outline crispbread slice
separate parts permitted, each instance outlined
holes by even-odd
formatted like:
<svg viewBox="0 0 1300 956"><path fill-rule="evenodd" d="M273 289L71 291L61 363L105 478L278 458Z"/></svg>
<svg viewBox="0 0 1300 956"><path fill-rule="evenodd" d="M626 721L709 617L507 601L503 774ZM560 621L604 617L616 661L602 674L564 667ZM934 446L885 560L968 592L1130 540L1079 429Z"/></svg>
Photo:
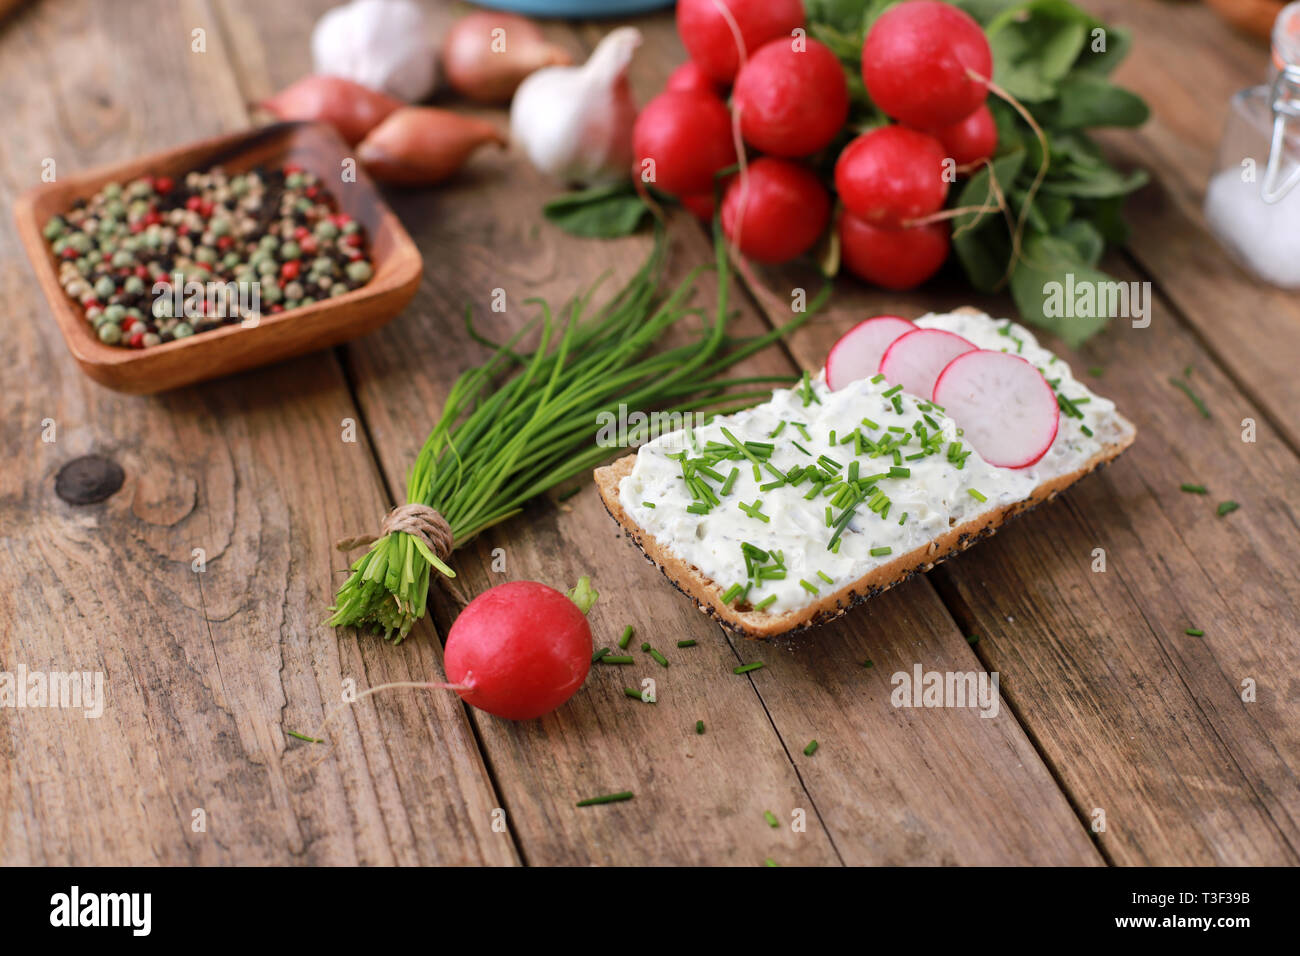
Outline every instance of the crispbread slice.
<svg viewBox="0 0 1300 956"><path fill-rule="evenodd" d="M995 531L1010 518L1052 498L1079 479L1117 457L1136 439L1136 428L1119 415L1123 437L1107 446L1077 471L1043 482L1026 498L1003 509L986 512L965 523L956 525L924 546L904 554L851 583L805 607L776 614L755 610L742 611L722 603L723 590L694 566L686 563L631 518L620 503L619 484L632 471L637 454L628 455L594 471L595 481L608 513L622 526L647 559L656 564L673 585L728 628L754 638L774 637L822 624L841 616L851 607L903 581L918 571L929 571L933 566Z"/></svg>

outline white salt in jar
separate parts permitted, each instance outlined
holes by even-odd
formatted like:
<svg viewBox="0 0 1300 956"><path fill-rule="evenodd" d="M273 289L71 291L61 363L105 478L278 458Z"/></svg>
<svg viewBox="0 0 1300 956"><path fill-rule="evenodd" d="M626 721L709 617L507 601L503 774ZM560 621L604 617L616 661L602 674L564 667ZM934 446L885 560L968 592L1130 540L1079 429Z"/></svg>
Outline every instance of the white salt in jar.
<svg viewBox="0 0 1300 956"><path fill-rule="evenodd" d="M1234 96L1219 152L1218 163L1207 190L1204 209L1208 225L1226 250L1247 270L1267 282L1285 288L1300 288L1300 169L1300 1L1284 7L1275 22L1272 38L1271 82L1245 90Z"/></svg>

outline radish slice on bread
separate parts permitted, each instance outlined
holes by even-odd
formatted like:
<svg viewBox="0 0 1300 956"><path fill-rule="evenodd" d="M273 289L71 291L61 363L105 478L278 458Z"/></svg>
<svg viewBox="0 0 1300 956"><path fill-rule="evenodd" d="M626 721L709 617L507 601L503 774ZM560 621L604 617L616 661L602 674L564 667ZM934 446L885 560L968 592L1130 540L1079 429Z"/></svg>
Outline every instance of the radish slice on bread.
<svg viewBox="0 0 1300 956"><path fill-rule="evenodd" d="M939 375L952 360L961 355L976 350L976 346L960 336L942 329L916 329L900 337L891 344L881 359L879 371L891 385L900 385L910 394L925 399L930 399Z"/></svg>
<svg viewBox="0 0 1300 956"><path fill-rule="evenodd" d="M881 359L891 344L901 336L916 330L914 323L900 317L884 315L868 319L858 324L842 336L830 350L826 363L826 379L828 387L833 391L841 389L854 381L873 376L878 372Z"/></svg>
<svg viewBox="0 0 1300 956"><path fill-rule="evenodd" d="M991 465L1008 468L1024 468L1038 462L1052 445L1058 431L1060 411L1054 391L1037 368L1022 358L1007 353L979 350L965 353L953 359L941 372L933 390L933 399L963 430L963 436L983 459Z"/></svg>

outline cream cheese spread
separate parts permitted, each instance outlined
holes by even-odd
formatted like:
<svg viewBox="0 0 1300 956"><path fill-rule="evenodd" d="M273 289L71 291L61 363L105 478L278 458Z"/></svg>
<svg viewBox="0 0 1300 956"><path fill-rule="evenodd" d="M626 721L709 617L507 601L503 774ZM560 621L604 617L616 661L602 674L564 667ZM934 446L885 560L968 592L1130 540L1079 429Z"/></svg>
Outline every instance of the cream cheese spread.
<svg viewBox="0 0 1300 956"><path fill-rule="evenodd" d="M958 426L928 401L908 394L882 380L863 379L832 393L821 373L790 389L776 390L768 402L691 429L661 435L639 449L633 471L619 483L620 502L627 513L665 547L719 585L729 602L776 614L802 608L934 539L953 526L1025 499L1040 483L1075 472L1130 428L1110 401L1095 395L1021 325L980 314L926 314L916 325L954 332L980 348L1018 354L1038 368L1057 393L1062 412L1057 436L1042 460L1024 469L1008 469L987 464L963 439Z"/></svg>

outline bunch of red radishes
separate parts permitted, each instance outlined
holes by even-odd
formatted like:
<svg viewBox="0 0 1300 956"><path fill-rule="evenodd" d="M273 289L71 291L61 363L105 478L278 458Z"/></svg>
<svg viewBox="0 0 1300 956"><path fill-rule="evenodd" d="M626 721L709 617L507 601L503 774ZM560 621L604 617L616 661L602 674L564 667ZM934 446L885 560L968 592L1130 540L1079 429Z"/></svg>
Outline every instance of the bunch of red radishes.
<svg viewBox="0 0 1300 956"><path fill-rule="evenodd" d="M665 90L645 107L635 126L634 145L641 180L675 197L702 218L712 218L717 174L740 166L721 183L721 228L744 255L762 263L783 263L808 252L832 224L831 193L814 168L843 139L851 104L845 66L828 47L807 35L801 0L678 0L677 28L691 59L670 76ZM862 53L862 78L873 103L896 123L871 129L844 144L834 164L834 186L842 205L836 225L844 268L890 290L915 287L936 272L949 255L949 215L942 211L955 176L990 158L997 146L997 129L985 101L993 66L990 47L979 25L965 12L937 0L907 0L880 16L867 34ZM730 107L723 98L730 86Z"/></svg>

